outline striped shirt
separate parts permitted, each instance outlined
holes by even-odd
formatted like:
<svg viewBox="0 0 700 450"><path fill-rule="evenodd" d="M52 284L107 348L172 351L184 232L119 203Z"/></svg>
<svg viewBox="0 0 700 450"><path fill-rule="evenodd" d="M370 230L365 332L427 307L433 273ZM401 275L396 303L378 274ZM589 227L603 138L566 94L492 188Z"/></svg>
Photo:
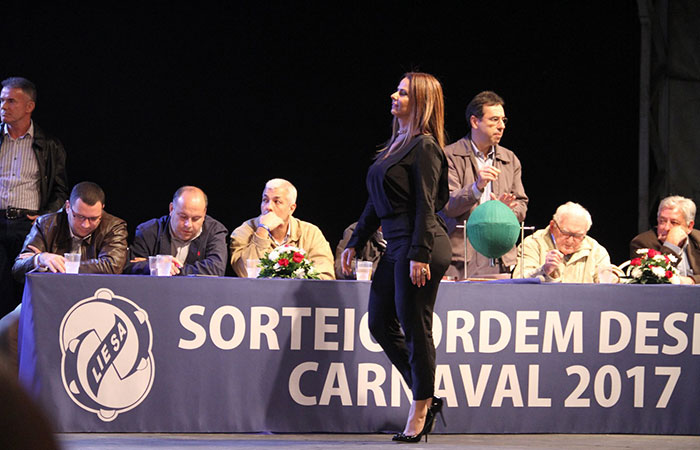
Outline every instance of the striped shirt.
<svg viewBox="0 0 700 450"><path fill-rule="evenodd" d="M14 139L10 136L6 125L4 129L4 134L2 144L0 148L0 209L6 209L12 207L33 210L38 210L40 206L39 166L32 147L34 130L33 121L28 130L24 135Z"/></svg>

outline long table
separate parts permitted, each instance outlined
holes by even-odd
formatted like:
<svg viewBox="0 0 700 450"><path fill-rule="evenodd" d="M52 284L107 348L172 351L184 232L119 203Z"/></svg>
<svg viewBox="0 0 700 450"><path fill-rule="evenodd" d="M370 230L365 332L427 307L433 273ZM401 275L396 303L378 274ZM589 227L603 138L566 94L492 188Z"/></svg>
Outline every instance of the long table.
<svg viewBox="0 0 700 450"><path fill-rule="evenodd" d="M382 432L402 429L410 402L410 392L367 331L366 307L370 283L355 281L271 280L224 278L29 274L20 319L20 379L53 418L56 429L65 432ZM447 429L439 422L435 432L461 433L626 433L700 434L700 288L685 286L571 285L464 283L442 283L436 305L433 334L437 350L436 394L445 398Z"/></svg>

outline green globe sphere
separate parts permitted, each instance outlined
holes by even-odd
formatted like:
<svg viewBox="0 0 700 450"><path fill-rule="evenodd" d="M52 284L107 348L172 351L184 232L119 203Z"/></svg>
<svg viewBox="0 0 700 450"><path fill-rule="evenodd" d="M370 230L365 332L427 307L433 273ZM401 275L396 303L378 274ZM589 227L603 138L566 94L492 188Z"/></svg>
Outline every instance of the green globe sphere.
<svg viewBox="0 0 700 450"><path fill-rule="evenodd" d="M520 230L520 226L516 216L510 208L502 202L497 200L490 200L478 206L471 214L467 223L467 234L469 241L474 249L488 258L499 258L509 251L516 244Z"/></svg>

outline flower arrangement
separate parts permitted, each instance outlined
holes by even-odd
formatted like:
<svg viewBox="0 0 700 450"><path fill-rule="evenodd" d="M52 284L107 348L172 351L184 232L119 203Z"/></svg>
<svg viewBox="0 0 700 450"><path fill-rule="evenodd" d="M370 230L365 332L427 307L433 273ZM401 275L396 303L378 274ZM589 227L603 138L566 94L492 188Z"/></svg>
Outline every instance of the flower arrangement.
<svg viewBox="0 0 700 450"><path fill-rule="evenodd" d="M308 259L304 250L288 245L284 245L266 253L264 257L260 259L260 265L261 269L258 278L286 278L309 279L319 279L319 272L313 267L313 262Z"/></svg>
<svg viewBox="0 0 700 450"><path fill-rule="evenodd" d="M677 270L675 266L678 260L673 254L665 254L653 249L640 249L635 252L641 256L630 261L626 271L628 283L637 284L680 284L680 278Z"/></svg>

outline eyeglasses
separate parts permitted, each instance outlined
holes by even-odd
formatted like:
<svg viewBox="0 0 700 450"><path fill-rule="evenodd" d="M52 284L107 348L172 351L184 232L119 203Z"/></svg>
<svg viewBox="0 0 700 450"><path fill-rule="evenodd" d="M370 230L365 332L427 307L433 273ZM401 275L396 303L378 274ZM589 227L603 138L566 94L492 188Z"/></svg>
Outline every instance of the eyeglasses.
<svg viewBox="0 0 700 450"><path fill-rule="evenodd" d="M485 119L494 124L498 124L500 120L501 121L502 121L504 125L506 125L508 121L508 118L506 117L501 117L493 116L495 117L490 117Z"/></svg>
<svg viewBox="0 0 700 450"><path fill-rule="evenodd" d="M101 219L101 215L99 216L91 217L87 217L77 213L71 208L70 209L73 216L73 217L81 223L87 220L89 223L94 224L98 223Z"/></svg>
<svg viewBox="0 0 700 450"><path fill-rule="evenodd" d="M561 227L557 222L556 220L552 220L557 228L562 235L566 238L571 238L577 241L579 241L583 239L586 235L586 233L576 233L570 232L561 228Z"/></svg>

